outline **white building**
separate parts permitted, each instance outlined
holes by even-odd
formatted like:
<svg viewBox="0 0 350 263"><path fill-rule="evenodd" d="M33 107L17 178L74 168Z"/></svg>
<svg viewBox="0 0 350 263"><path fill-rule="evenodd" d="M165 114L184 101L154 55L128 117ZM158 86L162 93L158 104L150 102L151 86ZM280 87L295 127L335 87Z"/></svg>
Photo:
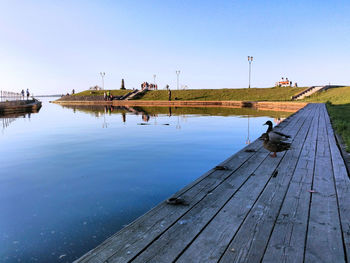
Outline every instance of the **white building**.
<svg viewBox="0 0 350 263"><path fill-rule="evenodd" d="M89 90L103 90L103 88L98 86L97 84L96 86L90 87Z"/></svg>

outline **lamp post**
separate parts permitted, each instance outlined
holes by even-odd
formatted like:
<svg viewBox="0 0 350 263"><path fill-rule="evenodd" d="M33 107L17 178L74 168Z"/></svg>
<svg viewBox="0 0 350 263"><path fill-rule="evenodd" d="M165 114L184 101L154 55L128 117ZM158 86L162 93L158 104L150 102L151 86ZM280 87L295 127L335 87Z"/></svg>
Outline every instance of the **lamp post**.
<svg viewBox="0 0 350 263"><path fill-rule="evenodd" d="M248 56L249 68L249 84L248 88L250 88L251 78L251 64L253 60L253 56Z"/></svg>
<svg viewBox="0 0 350 263"><path fill-rule="evenodd" d="M102 80L102 88L104 91L104 80L105 72L100 72L100 73Z"/></svg>
<svg viewBox="0 0 350 263"><path fill-rule="evenodd" d="M180 70L176 70L177 80L177 90L179 90L179 80Z"/></svg>
<svg viewBox="0 0 350 263"><path fill-rule="evenodd" d="M154 85L156 85L156 74L153 75L154 81Z"/></svg>

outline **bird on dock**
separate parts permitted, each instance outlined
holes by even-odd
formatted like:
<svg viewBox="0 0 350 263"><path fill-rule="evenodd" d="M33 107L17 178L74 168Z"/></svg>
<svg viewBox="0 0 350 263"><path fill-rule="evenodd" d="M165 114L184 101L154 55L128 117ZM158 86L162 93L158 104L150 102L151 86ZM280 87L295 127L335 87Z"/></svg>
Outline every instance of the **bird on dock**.
<svg viewBox="0 0 350 263"><path fill-rule="evenodd" d="M269 137L269 133L264 133L261 135L261 139L265 142L263 142L263 147L269 151L274 153L269 155L272 157L277 157L277 152L281 152L290 149L291 144L286 142L280 141L271 141Z"/></svg>
<svg viewBox="0 0 350 263"><path fill-rule="evenodd" d="M274 131L273 130L273 125L271 121L270 120L263 124L264 125L268 125L268 128L266 132L267 133L269 137L269 141L274 142L279 142L288 140L292 136L284 134L280 132Z"/></svg>

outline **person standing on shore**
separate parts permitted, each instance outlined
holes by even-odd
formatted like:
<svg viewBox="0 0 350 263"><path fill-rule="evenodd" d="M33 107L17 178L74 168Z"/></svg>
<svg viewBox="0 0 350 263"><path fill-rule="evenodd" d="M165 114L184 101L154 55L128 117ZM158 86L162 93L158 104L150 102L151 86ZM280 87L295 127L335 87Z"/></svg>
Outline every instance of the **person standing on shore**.
<svg viewBox="0 0 350 263"><path fill-rule="evenodd" d="M167 84L168 94L168 100L171 101L171 91L168 85Z"/></svg>
<svg viewBox="0 0 350 263"><path fill-rule="evenodd" d="M75 94L75 90L73 88L72 93L73 96Z"/></svg>
<svg viewBox="0 0 350 263"><path fill-rule="evenodd" d="M30 95L29 90L28 88L26 92L27 98L28 101Z"/></svg>
<svg viewBox="0 0 350 263"><path fill-rule="evenodd" d="M25 93L23 89L22 89L21 93L23 101L24 99L24 93Z"/></svg>

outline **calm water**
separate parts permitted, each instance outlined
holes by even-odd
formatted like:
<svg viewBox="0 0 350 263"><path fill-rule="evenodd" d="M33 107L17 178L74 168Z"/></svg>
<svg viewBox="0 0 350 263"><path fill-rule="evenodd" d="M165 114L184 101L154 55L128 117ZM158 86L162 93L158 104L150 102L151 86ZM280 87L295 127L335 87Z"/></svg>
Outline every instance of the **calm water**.
<svg viewBox="0 0 350 263"><path fill-rule="evenodd" d="M279 113L259 112L250 109L196 108L162 108L110 109L91 107L63 107L44 100L42 108L39 113L13 118L0 119L0 212L0 262L70 262L79 257L130 222L246 145L248 134L248 114L250 127L249 140L254 141L266 128L261 125L267 120L289 115L285 113Z"/></svg>

